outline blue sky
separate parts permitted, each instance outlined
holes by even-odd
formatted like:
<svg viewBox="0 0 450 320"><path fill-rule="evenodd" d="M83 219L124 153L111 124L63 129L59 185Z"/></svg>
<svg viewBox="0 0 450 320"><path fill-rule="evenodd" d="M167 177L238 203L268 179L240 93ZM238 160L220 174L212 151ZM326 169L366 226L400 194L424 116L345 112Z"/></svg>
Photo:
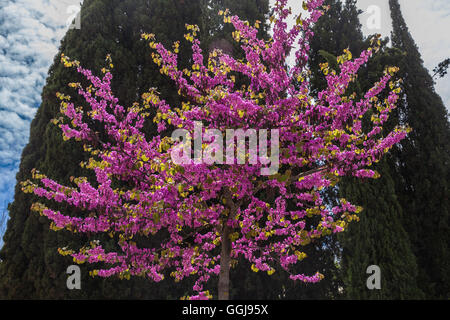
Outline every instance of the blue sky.
<svg viewBox="0 0 450 320"><path fill-rule="evenodd" d="M73 5L80 2L76 0L15 0L13 1L0 1L0 213L4 210L6 203L11 201L15 183L15 177L18 167L22 150L28 141L30 124L41 101L41 94L50 64L58 50L59 44L68 27L68 21L75 11Z"/></svg>
<svg viewBox="0 0 450 320"><path fill-rule="evenodd" d="M28 140L30 123L41 101L41 91L46 79L48 69L59 47L59 43L67 29L80 0L16 0L0 2L0 213L6 203L11 201L15 184L15 175L17 171L22 150ZM408 26L420 49L426 67L431 70L441 61L450 56L450 1L446 0L399 0ZM366 13L361 16L361 21L366 33L380 33L386 36L390 35L391 23L387 4L388 0L358 0L358 6ZM448 109L450 105L450 76L437 81L436 90L443 98ZM380 24L375 29L368 23L373 15L366 12L370 6L379 8L380 16ZM302 0L290 0L289 3L296 12L300 9Z"/></svg>

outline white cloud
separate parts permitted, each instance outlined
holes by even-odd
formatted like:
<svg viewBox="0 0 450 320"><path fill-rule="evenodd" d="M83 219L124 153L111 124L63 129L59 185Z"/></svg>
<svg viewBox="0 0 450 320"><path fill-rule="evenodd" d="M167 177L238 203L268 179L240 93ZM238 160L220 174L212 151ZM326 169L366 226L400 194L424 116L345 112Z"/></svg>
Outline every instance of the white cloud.
<svg viewBox="0 0 450 320"><path fill-rule="evenodd" d="M30 123L41 101L41 92L44 85L48 69L58 51L59 44L68 27L67 22L71 14L69 7L80 3L80 0L17 0L0 2L0 211L4 210L4 203L11 201L15 182L15 175L17 171L22 150L28 140Z"/></svg>
<svg viewBox="0 0 450 320"><path fill-rule="evenodd" d="M447 34L450 29L450 1L446 0L435 0L431 1L413 0L401 0L400 2L406 22L412 35L416 42L420 50L425 65L431 73L434 68L443 60L450 57L450 36ZM448 110L450 110L450 75L441 79L437 80L436 91L441 95Z"/></svg>

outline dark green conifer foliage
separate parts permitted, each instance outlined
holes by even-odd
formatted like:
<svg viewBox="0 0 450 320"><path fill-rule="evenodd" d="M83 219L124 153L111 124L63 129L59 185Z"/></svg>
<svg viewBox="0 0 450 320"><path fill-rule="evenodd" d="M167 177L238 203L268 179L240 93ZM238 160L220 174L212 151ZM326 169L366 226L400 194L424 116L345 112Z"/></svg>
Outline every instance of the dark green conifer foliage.
<svg viewBox="0 0 450 320"><path fill-rule="evenodd" d="M297 264L293 273L297 273L313 274L318 271L325 275L325 279L317 284L306 284L289 280L289 274L280 269L271 276L264 273L259 273L248 272L251 266L246 263L241 263L236 271L231 274L232 282L231 296L235 298L244 299L326 299L335 298L338 294L338 288L342 285L338 277L338 272L334 257L338 251L336 239L333 237L329 237L319 245L311 244L304 248L308 258ZM321 41L327 41L330 34L330 26L333 22L333 30L343 27L326 16L320 19L315 28L315 32L319 40L313 38L312 46L321 49ZM318 67L319 63L324 62L323 57L319 56L316 51L310 58L310 65ZM341 12L342 8L339 3L332 1L333 5L332 9L336 12ZM313 74L313 81L324 83L320 78ZM342 33L333 32L339 38ZM271 199L271 195L265 195L266 199ZM317 89L319 85L313 87ZM327 45L322 48L328 48ZM339 4L339 8L335 7Z"/></svg>
<svg viewBox="0 0 450 320"><path fill-rule="evenodd" d="M308 285L290 280L288 273L280 269L270 276L262 272L255 273L251 271L249 263L241 259L236 268L232 269L230 295L232 299L323 299L332 297L337 290L337 279L329 272L329 278L321 283ZM261 21L260 36L268 39L268 29L267 20L269 13L268 1L252 1L216 0L211 7L213 12L227 8L234 14L253 23L257 20ZM309 257L297 265L295 272L313 274L318 271L327 274L328 270L335 268L333 256L321 254L322 250L319 246L312 245L305 250ZM218 46L237 56L242 55L242 51L236 45L231 36L233 29L229 24L224 26L219 22L223 17L212 15L212 20L217 19L215 23L210 23L217 28L211 31L208 47ZM262 196L268 201L275 199L267 194ZM326 244L330 251L334 243L330 242ZM228 44L233 43L232 52ZM245 79L239 79L245 83Z"/></svg>
<svg viewBox="0 0 450 320"><path fill-rule="evenodd" d="M213 0L190 1L182 0L130 0L126 1L112 0L85 0L81 12L81 30L70 30L61 42L60 51L55 58L42 94L42 103L31 125L30 141L23 151L17 182L29 179L31 169L36 168L56 180L68 184L71 176L88 176L92 173L81 170L78 164L85 159L79 144L62 141L60 130L48 122L59 114L59 102L55 95L57 91L72 95L74 103L83 104L76 93L66 87L69 82L82 81L72 71L64 68L58 61L61 53L78 60L86 67L98 74L107 54L111 53L115 67L112 88L122 105L127 106L140 99L141 94L151 87L156 87L166 101L172 104L179 102L175 87L166 77L160 75L158 68L153 62L146 42L139 39L142 32L153 32L159 40L169 47L174 41L181 40L179 65L183 67L190 66L190 44L183 40L186 23L197 24L201 27L202 46L206 51L214 40L226 39L237 53L238 47L228 35L232 31L229 26L224 27L217 13L221 9L229 8L233 13L252 22L261 20L261 34L267 34L266 16L268 9L268 0L249 1ZM191 292L192 286L188 280L178 284L169 279L158 284L141 279L123 280L90 278L87 271L95 267L82 266L82 290L69 291L66 287L66 267L73 263L69 258L60 256L57 251L57 247L68 246L76 249L89 241L100 237L80 237L64 231L54 232L49 230L49 221L30 212L30 206L37 199L23 193L17 184L14 201L9 207L10 218L5 236L5 245L0 253L0 298L34 299L88 299L93 298L176 299ZM150 121L147 126L147 132L150 136L156 132ZM74 208L61 207L66 213L79 214ZM107 242L106 249L114 247L114 242L101 238Z"/></svg>
<svg viewBox="0 0 450 320"><path fill-rule="evenodd" d="M326 87L326 81L324 75L321 73L319 64L327 62L331 68L338 70L337 58L346 47L356 56L361 52L364 45L362 41L363 36L358 18L359 11L356 7L353 0L347 3L336 0L326 0L324 4L331 7L319 20L314 27L313 31L315 35L311 42L311 51L309 65L312 71L311 80L311 89L315 95ZM317 265L322 267L320 271L326 276L319 284L311 285L304 289L301 298L320 299L333 299L337 298L341 295L340 290L344 285L338 260L341 249L338 241L336 235L331 235L326 237L326 246L315 246L314 251L309 254L309 261L303 260L309 269L313 268ZM336 201L337 194L335 190L331 190L327 193L327 197L330 202Z"/></svg>
<svg viewBox="0 0 450 320"><path fill-rule="evenodd" d="M380 179L362 182L355 179L347 179L340 186L340 193L350 201L364 207L363 211L360 215L360 221L350 226L347 232L340 237L343 250L342 259L342 273L345 285L344 290L344 297L348 299L418 299L422 297L421 293L417 286L417 264L411 249L410 241L402 225L402 209L399 204L395 192L395 186L390 173L390 169L387 161L382 161L375 167L381 175ZM366 274L367 268L372 265L380 266L381 273L381 289L375 289L369 290L366 285L367 278L372 274Z"/></svg>
<svg viewBox="0 0 450 320"><path fill-rule="evenodd" d="M398 199L398 195L395 189L395 181L399 179L396 170L397 163L395 159L396 151L392 151L379 162L375 164L373 169L380 173L381 178L375 180L371 179L363 182L350 178L344 180L340 186L339 195L364 208L360 216L360 221L350 226L348 231L339 238L342 248L342 274L345 284L345 298L354 299L423 299L423 294L418 285L417 261L412 249L412 244L405 230L404 221L404 212ZM380 51L359 74L359 85L364 91L356 93L360 94L366 90L383 75L383 70L388 66L397 65L400 58L398 50L386 47L388 40L381 41L383 42ZM380 267L381 273L381 290L367 290L366 281L369 276L366 272L369 265L376 265ZM399 121L398 114L394 111L386 125L384 134L393 129Z"/></svg>
<svg viewBox="0 0 450 320"><path fill-rule="evenodd" d="M81 30L69 30L61 43L60 51L55 58L42 93L42 103L31 125L30 141L23 151L17 182L29 179L31 169L36 168L56 180L69 185L69 176L89 175L80 169L78 164L85 159L79 144L62 141L60 129L48 122L59 114L59 102L55 95L57 91L72 95L74 103L82 103L76 93L69 90L66 84L78 80L74 72L63 67L59 61L61 52L78 61L99 75L107 54L111 53L115 66L112 87L121 104L127 106L140 99L140 95L151 87L156 87L169 102L175 102L174 86L162 76L150 57L150 48L140 38L141 32L154 32L165 45L184 38L185 23L198 23L201 10L197 2L178 0L135 0L131 1L107 0L85 0L81 12ZM56 232L49 230L49 221L30 212L31 203L37 200L23 193L17 184L14 201L9 207L10 218L4 239L5 245L1 251L0 282L0 297L20 299L136 298L178 298L188 291L172 281L156 284L138 279L127 281L91 278L88 273L89 268L82 266L82 290L68 290L66 286L66 268L73 263L68 257L60 256L56 248L66 246L79 249L86 241L98 239L98 236L86 237L75 236L64 231ZM186 54L181 58L181 65L186 65L190 55ZM73 208L61 207L64 211L78 214ZM154 127L148 127L148 134L154 133ZM182 43L182 48L186 53L187 43ZM111 248L114 244L110 240L106 246Z"/></svg>
<svg viewBox="0 0 450 320"><path fill-rule="evenodd" d="M344 49L347 48L352 52L353 56L358 56L364 47L363 36L358 16L361 12L355 5L356 1L343 2L339 0L326 0L323 5L329 5L330 9L319 20L314 27L314 36L311 42L312 53L309 59L309 64L312 70L320 70L319 65L321 63L328 62L331 67L337 68L337 62L332 59L342 54ZM311 81L313 92L317 92L326 87L326 81L323 75L318 73L314 72Z"/></svg>
<svg viewBox="0 0 450 320"><path fill-rule="evenodd" d="M409 32L397 0L389 0L393 27L392 40L393 46L401 50L403 56L399 64L400 70L400 75L404 80L404 93L400 110L400 118L411 126L412 130L407 139L402 143L398 153L398 172L401 179L396 180L396 188L399 195L399 200L404 212L403 220L412 243L419 267L419 284L427 299L450 299L450 254L449 250L450 238L450 191L449 187L450 175L450 127L448 119L448 113L440 96L435 92L433 80L429 72L424 66L418 48Z"/></svg>
<svg viewBox="0 0 450 320"><path fill-rule="evenodd" d="M400 299L421 297L416 282L417 268L415 258L412 253L409 239L403 227L402 210L395 192L395 187L390 171L392 170L386 159L374 167L383 176L378 180L371 180L362 182L358 179L348 178L341 180L334 198L342 197L364 208L359 222L354 222L347 231L333 241L338 241L339 252L334 252L339 258L340 269L336 278L343 279L343 298L356 299ZM331 14L321 18L316 28L318 29L312 48L313 88L318 92L323 89L325 84L321 78L319 63L328 62L331 67L336 66L336 56L340 55L345 48L349 47L354 57L358 56L363 49L369 46L368 41L364 40L358 16L361 12L356 8L356 1L343 1L326 1L332 5ZM386 41L384 41L383 49L360 71L357 83L351 86L348 93L356 92L359 98L382 76L384 68L389 65L395 65L397 55L395 51L385 47ZM377 265L381 268L382 290L368 290L366 283L368 276L366 270L369 265ZM395 116L390 122L390 129L397 118Z"/></svg>
<svg viewBox="0 0 450 320"><path fill-rule="evenodd" d="M205 17L207 20L208 29L209 33L207 38L205 39L204 44L208 47L214 46L218 40L225 40L233 44L234 54L238 54L241 53L240 48L232 38L232 32L234 31L234 27L230 24L223 24L223 16L218 15L219 10L229 9L231 14L239 16L242 20L246 20L253 24L258 20L260 22L259 37L268 37L268 27L267 20L269 12L269 0L238 1L236 0L209 0L210 3L208 7L209 15Z"/></svg>

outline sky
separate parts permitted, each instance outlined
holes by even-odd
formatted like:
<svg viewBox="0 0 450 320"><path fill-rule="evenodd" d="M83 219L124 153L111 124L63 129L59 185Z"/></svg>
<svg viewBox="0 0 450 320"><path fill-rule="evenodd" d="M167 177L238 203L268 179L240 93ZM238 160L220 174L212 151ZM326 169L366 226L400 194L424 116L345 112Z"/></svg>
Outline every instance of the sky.
<svg viewBox="0 0 450 320"><path fill-rule="evenodd" d="M23 147L28 141L30 124L41 101L41 92L44 85L48 70L58 50L60 41L69 27L82 28L82 22L70 25L78 10L80 0L0 0L0 214L12 199L16 176ZM409 29L419 48L426 67L431 71L440 62L450 56L450 0L400 0L401 8ZM390 35L391 23L388 5L388 0L358 0L358 6L365 12L360 16L365 34L381 33L384 37ZM436 90L442 97L448 109L450 108L450 74L436 82ZM289 4L296 13L301 9L302 0L289 0Z"/></svg>
<svg viewBox="0 0 450 320"><path fill-rule="evenodd" d="M59 45L62 38L69 27L71 19L77 11L79 0L0 0L0 220L6 204L11 201L15 184L15 176L17 172L23 147L28 141L30 124L41 101L41 92L46 80L48 70L58 50Z"/></svg>

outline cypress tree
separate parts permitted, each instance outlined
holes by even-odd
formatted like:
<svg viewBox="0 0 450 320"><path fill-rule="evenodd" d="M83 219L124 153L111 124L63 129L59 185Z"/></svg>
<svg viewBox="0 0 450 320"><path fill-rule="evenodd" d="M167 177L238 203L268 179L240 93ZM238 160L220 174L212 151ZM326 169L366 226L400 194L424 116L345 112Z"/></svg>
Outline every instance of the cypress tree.
<svg viewBox="0 0 450 320"><path fill-rule="evenodd" d="M413 244L414 253L417 258L419 270L419 284L428 299L450 299L450 255L449 251L450 237L449 223L450 209L450 128L447 111L441 98L435 91L432 77L424 66L417 46L408 29L397 0L389 0L393 26L392 39L393 46L399 49L402 53L402 58L399 64L400 74L404 81L403 86L403 94L399 111L399 116L402 121L409 124L412 130L407 139L402 142L397 154L399 166L397 171L400 178L396 181L396 188L399 195L399 201L404 211L404 224Z"/></svg>
<svg viewBox="0 0 450 320"><path fill-rule="evenodd" d="M335 197L342 197L355 204L363 207L359 222L354 222L350 226L348 231L333 240L338 242L339 251L334 253L340 256L339 261L340 269L337 276L343 280L343 298L354 299L408 299L420 297L416 279L417 271L416 261L411 249L411 244L402 224L402 209L398 201L391 172L390 162L385 159L374 167L382 175L379 180L362 182L352 178L345 178L339 184ZM331 13L320 20L317 27L318 31L312 47L312 68L315 72L313 76L313 87L318 92L325 87L319 71L319 63L326 62L337 69L336 56L340 55L345 48L349 47L354 56L359 55L363 49L368 47L368 41L364 40L358 16L361 12L356 8L356 1L351 0L344 3L340 1L327 1L332 7ZM357 82L349 88L349 93L355 92L361 97L381 75L386 66L395 64L396 58L396 51L385 47L387 41L384 41L384 48L359 73ZM378 265L381 270L381 290L369 290L366 286L366 279L370 276L365 272L370 265ZM394 117L388 125L392 126L398 118Z"/></svg>
<svg viewBox="0 0 450 320"><path fill-rule="evenodd" d="M247 2L227 0L186 1L182 0L133 0L124 1L86 0L81 9L82 30L69 30L61 43L60 51L55 58L42 94L42 103L31 125L30 141L23 151L17 182L29 179L31 169L36 168L50 177L68 184L71 176L89 176L93 173L83 171L77 164L86 160L79 145L62 141L60 130L48 122L59 114L59 102L55 96L56 92L67 92L67 84L78 80L74 74L61 66L59 59L61 53L78 60L86 67L99 74L106 55L110 52L115 65L112 87L121 104L127 106L140 99L141 94L151 87L156 87L166 101L172 104L179 102L174 85L166 78L160 75L158 67L153 63L145 41L140 41L140 33L145 32L155 33L158 40L167 46L178 40L182 40L185 32L185 23L198 24L201 28L201 38L204 49L208 50L215 39L227 39L228 27L224 28L217 13L221 9L229 8L233 13L252 22L260 20L262 34L266 34L265 16L268 10L268 0ZM157 284L140 279L132 279L128 282L112 279L93 279L88 276L88 268L81 266L82 290L69 291L66 287L66 267L73 263L58 254L57 248L64 246L76 248L96 238L114 247L114 241L98 236L92 237L81 237L61 231L56 233L49 230L48 220L30 214L30 206L36 199L23 193L17 184L14 201L9 207L10 218L5 236L5 245L0 253L0 298L37 299L143 298L176 299L189 293L192 286L188 283L175 283L170 279ZM179 65L183 67L189 66L190 52L188 42L181 41ZM150 121L145 129L150 136L156 131ZM74 104L83 102L72 92ZM232 44L234 53L239 51L237 44ZM65 207L59 209L67 211L73 209ZM227 41L233 43L230 37Z"/></svg>
<svg viewBox="0 0 450 320"><path fill-rule="evenodd" d="M365 46L363 40L363 36L358 16L361 12L355 5L356 1L348 1L344 3L339 0L326 0L323 4L331 7L317 22L313 30L315 35L311 41L311 54L309 60L309 66L313 71L311 84L313 92L316 93L326 87L326 81L324 77L320 72L319 63L328 62L331 67L337 70L337 64L336 57L341 54L347 47L354 56L359 55Z"/></svg>
<svg viewBox="0 0 450 320"><path fill-rule="evenodd" d="M232 284L237 282L240 283L239 287L232 288L231 293L243 299L287 299L291 300L298 299L329 299L337 297L339 288L342 284L338 277L338 271L335 258L339 250L337 242L335 237L331 236L321 240L321 245L316 245L312 243L303 249L308 257L301 263L295 266L294 273L299 272L309 274L313 274L318 271L325 275L325 279L318 283L314 284L307 284L296 282L290 280L287 273L280 271L270 276L264 274L248 272L241 270L232 274ZM312 48L319 48L315 51L313 49L310 58L310 66L313 70L315 65L318 69L322 59L328 55L326 51L317 52L322 48L329 48L330 43L340 43L340 41L333 41L324 35L338 38L344 33L333 30L342 29L342 24L337 23L337 21L329 18L332 16L336 17L337 13L341 13L342 7L340 2L327 0L327 4L332 4L330 11L315 24L314 31L316 35L312 40L311 45ZM320 77L313 73L312 75L313 91L321 85L326 86L325 82ZM250 266L245 266L245 263L239 267L248 270ZM328 41L327 45L323 45L322 41ZM266 195L266 199L270 199L270 195ZM334 31L331 35L330 30Z"/></svg>
<svg viewBox="0 0 450 320"><path fill-rule="evenodd" d="M311 245L304 248L308 256L302 263L295 266L295 272L313 274L318 271L328 276L318 284L306 284L299 282L295 282L289 279L289 274L281 270L270 276L262 272L255 273L250 270L250 264L243 259L241 259L230 275L231 281L230 296L234 299L287 299L291 300L296 299L324 299L334 297L338 289L339 282L335 273L336 268L333 253L336 249L335 244L331 239L327 239L326 246L321 246ZM269 12L268 1L249 1L221 0L216 2L217 7L214 10L226 8L230 9L231 13L244 17L252 23L256 20L261 21L260 36L268 39L268 26L264 23L267 19ZM232 28L228 25L222 26L218 23L211 24L219 27L218 32L211 37L210 42L214 45L219 40L219 44L224 43L234 42L231 37ZM233 54L238 56L242 53L237 46L233 46ZM265 195L267 201L273 198L269 194ZM242 82L246 79L240 79Z"/></svg>
<svg viewBox="0 0 450 320"><path fill-rule="evenodd" d="M55 58L42 93L42 102L32 123L29 143L23 151L17 181L29 180L31 169L36 168L52 178L67 184L71 176L89 176L90 172L83 172L78 164L85 159L79 144L62 141L60 130L49 122L59 114L59 103L55 92L71 93L75 104L82 103L76 93L68 92L67 83L76 81L76 75L63 67L59 61L61 53L78 60L86 67L99 74L106 55L110 53L115 63L113 89L122 105L129 106L135 101L139 101L140 95L151 87L158 87L165 99L173 103L174 87L163 77L151 59L149 50L140 38L141 32L152 32L158 35L158 40L167 45L183 38L186 23L198 23L201 10L199 3L180 0L135 0L131 1L107 0L86 0L82 6L81 15L82 26L80 30L69 30L61 43L60 51ZM77 248L99 236L81 237L63 232L50 232L48 220L30 213L30 206L36 200L22 192L17 183L13 202L9 206L10 217L4 238L5 244L0 253L0 297L19 299L138 298L177 298L187 291L169 280L162 284L155 284L137 279L126 281L91 278L86 267L81 266L81 290L68 290L66 286L66 270L73 262L59 255L56 248L66 246ZM187 64L189 55L181 59L181 64ZM65 210L78 214L69 208L59 208ZM110 239L106 246L114 245ZM149 134L155 129L149 126Z"/></svg>
<svg viewBox="0 0 450 320"><path fill-rule="evenodd" d="M333 69L338 70L337 58L347 47L354 55L358 55L362 50L364 45L362 32L358 17L359 12L356 7L353 1L345 3L338 0L326 0L324 4L329 6L329 10L319 20L314 27L313 31L315 35L311 42L311 51L309 63L312 72L311 79L311 88L313 93L317 94L327 86L324 75L321 73L319 64L327 62ZM331 235L327 237L327 245L322 247L317 247L309 255L310 261L305 261L310 269L316 266L315 260L322 268L321 272L326 276L319 284L303 289L302 298L319 299L332 299L337 298L341 295L340 291L344 284L342 280L341 271L339 263L339 259L341 248L336 235ZM328 190L327 197L329 202L334 202L338 196L337 190Z"/></svg>
<svg viewBox="0 0 450 320"><path fill-rule="evenodd" d="M340 239L343 250L342 259L342 273L344 281L344 297L348 299L417 299L422 297L421 293L417 286L417 264L411 248L410 242L402 224L402 209L398 202L395 192L395 185L390 174L390 170L387 160L376 165L376 169L382 177L374 181L358 182L353 179L348 179L340 185L340 192L346 199L363 207L359 222L355 223L349 227L348 231ZM372 265L377 265L380 269L381 288L368 290L366 282L370 275L367 268Z"/></svg>
<svg viewBox="0 0 450 320"><path fill-rule="evenodd" d="M210 14L206 17L208 27L204 29L208 29L209 35L203 41L206 47L219 46L221 41L225 40L231 44L233 44L233 55L242 55L242 51L240 51L240 46L236 43L232 37L232 33L234 29L233 25L223 23L223 17L218 14L219 10L229 9L231 14L239 16L242 20L246 20L253 24L257 21L260 21L259 37L268 38L268 31L267 16L269 13L269 1L267 0L241 1L235 0L210 0L209 6L208 6Z"/></svg>
<svg viewBox="0 0 450 320"><path fill-rule="evenodd" d="M341 184L340 195L363 207L360 222L350 226L348 231L339 239L343 248L342 255L342 265L343 277L346 284L345 298L354 299L423 299L423 294L418 285L418 271L417 262L410 239L405 230L404 219L405 213L399 201L399 195L395 187L395 182L399 179L396 169L397 165L396 156L397 152L394 150L380 162L375 164L373 169L381 175L381 179L369 180L361 184L351 178L347 179ZM379 52L359 75L359 83L361 88L368 89L369 84L380 78L384 69L388 66L398 65L401 56L397 49L386 47L389 40L385 39ZM366 272L369 265L376 265L380 267L381 273L381 290L367 290L366 281L369 276ZM400 120L397 113L393 112L386 125L386 130L391 130Z"/></svg>
<svg viewBox="0 0 450 320"><path fill-rule="evenodd" d="M317 271L325 275L325 279L318 283L314 284L309 284L294 282L288 278L288 274L282 271L274 273L271 277L264 274L248 274L244 279L241 274L235 274L245 286L245 293L241 287L235 289L240 297L251 299L287 299L291 300L298 299L328 299L335 298L338 294L339 287L343 285L338 277L338 271L335 258L339 250L335 236L330 236L322 239L320 246L312 243L303 249L308 257L301 263L295 266L294 273L300 273L313 274ZM318 48L316 51L312 50L309 61L311 69L318 68L321 61L327 55L326 51L317 52L322 48L329 48L331 43L341 42L335 41L327 37L341 37L343 25L330 18L330 16L336 17L337 13L341 13L342 7L340 2L332 1L327 0L326 4L332 4L330 11L315 24L314 31L316 36L312 39L311 48ZM313 90L317 89L320 85L326 85L322 78L313 73L312 76ZM326 45L321 41L329 41ZM270 199L270 195L266 195L266 199ZM329 30L333 30L332 34Z"/></svg>

